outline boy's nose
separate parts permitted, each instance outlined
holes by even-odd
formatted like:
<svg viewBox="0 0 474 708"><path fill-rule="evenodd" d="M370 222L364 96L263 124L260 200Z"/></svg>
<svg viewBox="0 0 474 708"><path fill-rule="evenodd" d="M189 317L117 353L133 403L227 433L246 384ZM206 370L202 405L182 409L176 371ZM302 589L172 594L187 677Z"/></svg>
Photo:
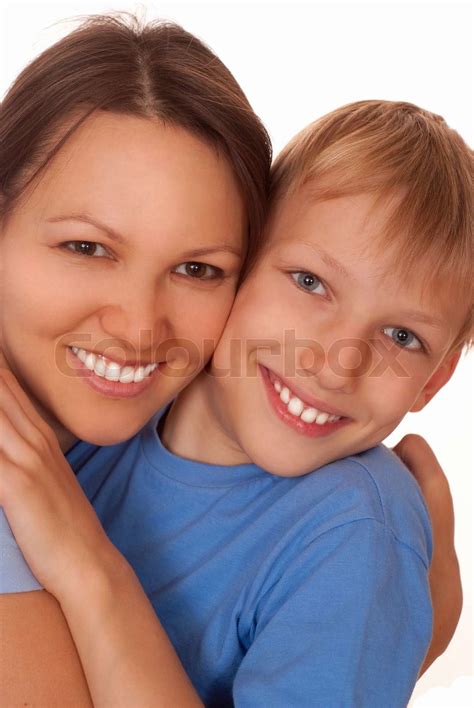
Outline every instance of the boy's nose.
<svg viewBox="0 0 474 708"><path fill-rule="evenodd" d="M336 340L324 348L320 345L306 348L302 353L300 359L300 367L308 375L313 375L317 378L319 386L323 389L332 390L339 390L346 393L353 393L362 377L369 371L372 359L372 354L369 344L364 340L357 338Z"/></svg>

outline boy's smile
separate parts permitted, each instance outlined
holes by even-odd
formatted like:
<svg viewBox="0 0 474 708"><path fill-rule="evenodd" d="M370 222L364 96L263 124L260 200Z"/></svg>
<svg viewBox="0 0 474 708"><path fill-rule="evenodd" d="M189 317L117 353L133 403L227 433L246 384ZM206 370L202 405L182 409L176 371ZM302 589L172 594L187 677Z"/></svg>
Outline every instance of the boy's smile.
<svg viewBox="0 0 474 708"><path fill-rule="evenodd" d="M331 433L350 422L350 418L307 393L299 390L293 381L288 382L281 375L274 372L262 365L259 365L259 373L267 390L268 399L270 404L274 409L277 415L283 422L302 434L312 437L320 437Z"/></svg>
<svg viewBox="0 0 474 708"><path fill-rule="evenodd" d="M197 435L193 452L192 433L185 450L174 450L188 456L215 463L234 464L250 460L273 473L285 476L304 474L331 461L370 448L390 434L409 410L420 410L450 376L459 355L445 357L461 323L459 310L443 298L430 298L423 296L418 283L406 283L391 269L392 257L388 249L380 257L372 247L388 217L388 206L375 208L373 198L365 194L318 202L312 201L303 189L280 203L269 225L268 247L240 291L212 363L212 376L205 375L193 384L195 392L186 394L186 400L200 400L200 443ZM204 429L218 432L203 439L203 408L210 420ZM188 416L182 406L179 416L183 419Z"/></svg>

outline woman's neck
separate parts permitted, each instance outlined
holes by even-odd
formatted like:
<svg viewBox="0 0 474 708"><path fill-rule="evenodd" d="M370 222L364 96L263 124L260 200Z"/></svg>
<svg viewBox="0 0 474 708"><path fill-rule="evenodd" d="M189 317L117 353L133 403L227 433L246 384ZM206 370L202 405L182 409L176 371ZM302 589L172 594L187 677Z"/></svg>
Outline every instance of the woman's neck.
<svg viewBox="0 0 474 708"><path fill-rule="evenodd" d="M1 349L0 350L0 368L8 369L15 375L20 385L23 389L38 413L51 428L57 437L62 452L65 453L73 446L77 439L70 431L63 427L55 417L50 414L47 410L31 393L9 364Z"/></svg>
<svg viewBox="0 0 474 708"><path fill-rule="evenodd" d="M167 415L160 436L162 442L167 449L174 454L184 458L216 465L236 465L251 462L233 437L231 427L226 420L225 411L220 410L219 405L218 393L215 389L212 375L204 371L186 388L182 391L172 405Z"/></svg>

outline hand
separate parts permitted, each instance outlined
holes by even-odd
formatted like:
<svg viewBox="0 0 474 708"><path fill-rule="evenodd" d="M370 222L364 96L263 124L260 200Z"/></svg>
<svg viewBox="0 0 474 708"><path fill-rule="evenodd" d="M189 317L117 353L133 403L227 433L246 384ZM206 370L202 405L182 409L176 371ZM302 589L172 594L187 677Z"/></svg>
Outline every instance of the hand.
<svg viewBox="0 0 474 708"><path fill-rule="evenodd" d="M166 706L177 705L197 707L203 705L132 569L106 536L93 510L62 453L54 433L38 414L11 372L0 368L0 499L17 541L37 579L59 600L83 667L94 706Z"/></svg>
<svg viewBox="0 0 474 708"><path fill-rule="evenodd" d="M410 434L405 436L393 449L410 470L420 486L431 517L433 536L433 556L429 574L429 578L433 607L433 632L431 644L421 670L420 675L430 666L433 661L445 651L454 634L462 610L462 589L459 566L454 544L454 514L453 503L448 481L430 446L422 436Z"/></svg>
<svg viewBox="0 0 474 708"><path fill-rule="evenodd" d="M108 540L92 508L75 477L60 448L55 434L39 415L12 373L5 369L0 369L0 500L16 539L32 571L42 585L61 601L61 595L74 587L80 587L85 573L89 574L111 554L113 546Z"/></svg>

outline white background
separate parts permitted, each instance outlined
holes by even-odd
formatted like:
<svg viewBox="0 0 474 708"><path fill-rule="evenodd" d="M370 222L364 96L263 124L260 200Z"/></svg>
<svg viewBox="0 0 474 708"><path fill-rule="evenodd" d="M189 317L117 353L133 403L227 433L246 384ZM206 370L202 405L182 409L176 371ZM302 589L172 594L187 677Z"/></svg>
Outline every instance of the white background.
<svg viewBox="0 0 474 708"><path fill-rule="evenodd" d="M472 51L472 7L470 3L440 2L312 2L155 2L136 4L132 2L29 2L0 0L0 96L27 61L68 31L68 25L55 23L78 15L116 10L137 10L148 18L161 17L175 20L209 44L233 72L269 129L276 153L296 131L325 112L350 101L367 98L399 99L411 101L442 115L472 146L474 125ZM473 386L473 354L462 360L451 382L422 413L410 414L387 442L393 446L406 431L423 433L433 447L450 480L456 511L456 542L461 563L465 598L462 618L450 647L418 683L411 704L412 708L465 708L474 706L473 687L472 558Z"/></svg>

